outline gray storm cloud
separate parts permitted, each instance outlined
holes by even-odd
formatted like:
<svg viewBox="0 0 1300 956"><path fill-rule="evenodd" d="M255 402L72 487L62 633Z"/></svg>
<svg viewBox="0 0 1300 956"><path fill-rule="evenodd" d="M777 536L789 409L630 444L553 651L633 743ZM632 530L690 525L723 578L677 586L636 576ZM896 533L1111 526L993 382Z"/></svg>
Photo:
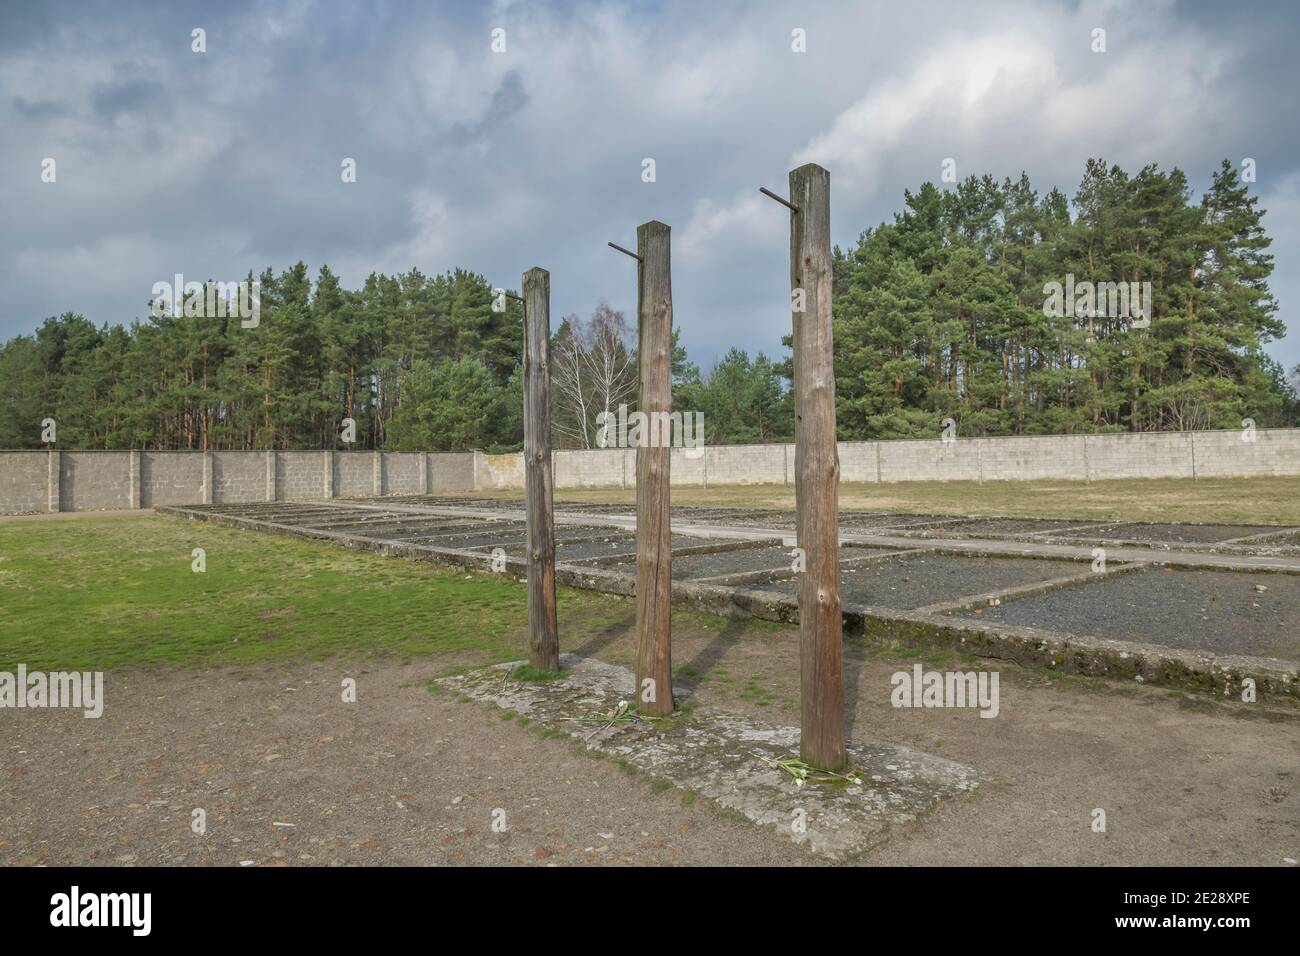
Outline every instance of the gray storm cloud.
<svg viewBox="0 0 1300 956"><path fill-rule="evenodd" d="M147 6L7 5L0 14L0 202L7 226L0 235L0 339L31 331L47 316L72 309L101 324L143 319L152 282L178 273L228 278L305 259L313 269L327 262L352 286L372 270L436 272L462 265L506 285L537 263L552 271L555 315L589 312L600 299L630 311L636 283L603 243L630 240L638 223L655 217L675 227L675 312L692 357L705 366L732 345L778 353L789 322L784 218L755 198L759 184L783 190L789 167L816 160L832 170L833 239L843 246L900 208L903 190L939 178L941 162L951 157L959 174L1029 175L1037 188L1073 191L1090 155L1135 169L1149 162L1184 168L1199 194L1220 159L1254 158L1277 266L1272 283L1286 321L1297 327L1295 261L1300 249L1300 180L1294 111L1280 92L1295 87L1295 18L1254 7L1237 18L1212 5L1084 3L806 5L737 3L596 4L396 5L377 12L321 3ZM1288 367L1300 361L1300 345L1288 338L1270 348ZM356 159L357 182L340 182L340 162ZM191 52L191 30L206 30L207 53ZM41 162L56 159L58 182L41 182ZM1090 50L1092 30L1107 30L1107 52ZM807 53L790 50L794 28L806 31ZM656 160L656 182L641 182L644 158ZM506 51L491 50L496 28L505 29Z"/></svg>

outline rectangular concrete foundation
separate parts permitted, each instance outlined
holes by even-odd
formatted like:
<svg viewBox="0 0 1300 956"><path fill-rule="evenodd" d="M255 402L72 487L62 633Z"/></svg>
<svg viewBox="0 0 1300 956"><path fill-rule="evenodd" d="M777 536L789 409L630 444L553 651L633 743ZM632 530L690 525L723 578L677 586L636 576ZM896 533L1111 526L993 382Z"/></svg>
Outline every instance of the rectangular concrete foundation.
<svg viewBox="0 0 1300 956"><path fill-rule="evenodd" d="M796 786L791 775L771 764L798 756L799 728L761 726L736 715L691 713L655 720L609 721L621 702L634 700L634 674L626 669L590 658L562 655L563 678L541 681L513 679L509 673L524 662L500 665L438 680L448 690L522 714L544 727L563 732L582 741L584 745L682 789L689 788L833 861L854 858L882 841L891 827L913 822L943 802L958 799L975 791L979 783L972 767L889 744L849 745L849 779Z"/></svg>
<svg viewBox="0 0 1300 956"><path fill-rule="evenodd" d="M1056 535L1065 528L1016 523L1024 519L968 519L957 516L845 514L841 523L842 604L846 637L948 648L1068 673L1185 687L1221 695L1238 693L1247 680L1254 682L1261 697L1300 698L1300 652L1293 626L1300 596L1300 552L1273 539L1288 529L1242 536L1255 526L1146 525L1150 542L1106 544L1104 550ZM167 510L192 518L328 541L384 554L524 578L521 509L509 500L418 497L310 504L258 503ZM799 620L783 512L679 507L673 510L674 604L711 614L783 622ZM634 594L634 518L617 506L563 507L556 512L558 584L628 596ZM990 530L987 539L959 532L978 523Z"/></svg>

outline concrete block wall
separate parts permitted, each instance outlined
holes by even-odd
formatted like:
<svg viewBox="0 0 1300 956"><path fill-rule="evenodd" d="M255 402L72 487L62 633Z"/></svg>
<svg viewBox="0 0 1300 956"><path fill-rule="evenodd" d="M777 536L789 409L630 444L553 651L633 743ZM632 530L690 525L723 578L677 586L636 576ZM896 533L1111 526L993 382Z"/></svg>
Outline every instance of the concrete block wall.
<svg viewBox="0 0 1300 956"><path fill-rule="evenodd" d="M54 505L58 505L57 488L57 463L59 452L36 451L19 451L0 453L0 513L7 511L14 513L44 512L52 510L50 501L51 477L56 477L54 484L55 494ZM53 470L50 463L55 462Z"/></svg>
<svg viewBox="0 0 1300 956"><path fill-rule="evenodd" d="M465 453L431 453L427 455L429 476L428 493L438 493L451 494L472 492L476 490L474 475L476 452Z"/></svg>
<svg viewBox="0 0 1300 956"><path fill-rule="evenodd" d="M1257 430L1248 442L1240 430L1175 433L1123 433L1096 435L1007 437L953 440L920 440L838 443L842 482L1073 480L1103 480L1300 475L1300 429ZM688 459L684 449L673 449L671 463L672 485L792 484L795 479L794 445L707 446L701 459ZM562 450L554 453L556 488L634 487L635 481L635 449ZM476 454L476 489L523 489L522 457Z"/></svg>
<svg viewBox="0 0 1300 956"><path fill-rule="evenodd" d="M524 469L522 453L491 455L474 451L474 486L476 490L496 490L524 488Z"/></svg>
<svg viewBox="0 0 1300 956"><path fill-rule="evenodd" d="M595 449L553 452L553 474L556 488L616 487L632 487L635 482L635 452L630 455L626 449ZM508 476L513 478L513 471L492 467L491 472L494 481L500 482ZM517 485L494 484L494 487L523 487L522 477ZM494 459L504 456L484 456Z"/></svg>
<svg viewBox="0 0 1300 956"><path fill-rule="evenodd" d="M348 497L374 494L374 456L372 452L364 451L345 451L333 453L333 491L335 497Z"/></svg>
<svg viewBox="0 0 1300 956"><path fill-rule="evenodd" d="M1191 433L1168 432L1164 433L1131 433L1090 436L1086 444L1088 459L1088 477L1092 480L1195 477ZM1242 470L1243 475L1251 473Z"/></svg>
<svg viewBox="0 0 1300 956"><path fill-rule="evenodd" d="M671 448L670 453L670 486L692 485L699 486L706 484L709 479L707 458L708 448L703 448L688 455L685 448ZM624 453L627 457L629 478L628 487L635 487L636 463L636 449L625 449Z"/></svg>
<svg viewBox="0 0 1300 956"><path fill-rule="evenodd" d="M140 507L167 506L200 503L204 478L204 461L202 453L163 451L147 451L139 453L141 461L141 494ZM196 490L200 497L196 502Z"/></svg>
<svg viewBox="0 0 1300 956"><path fill-rule="evenodd" d="M519 490L525 486L522 454L337 451L183 451L0 451L0 513L121 509L169 505L323 499L389 494L461 494L487 490ZM842 482L1072 480L1126 480L1300 475L1300 429L1122 434L838 443ZM707 446L701 458L688 457L684 448L671 450L672 485L794 484L794 445ZM556 488L634 488L636 449L554 452Z"/></svg>
<svg viewBox="0 0 1300 956"><path fill-rule="evenodd" d="M763 444L742 446L709 446L704 449L704 479L713 485L786 483L793 480L793 473L787 473L784 445Z"/></svg>
<svg viewBox="0 0 1300 956"><path fill-rule="evenodd" d="M383 453L383 463L382 467L383 485L382 494L410 495L427 493L427 482L425 464L425 452L397 452L395 453Z"/></svg>
<svg viewBox="0 0 1300 956"><path fill-rule="evenodd" d="M1295 474L1295 463L1300 457L1300 429L1276 430L1257 430L1252 433L1233 431L1190 432L1193 448L1196 478L1227 477L1243 474L1280 476Z"/></svg>
<svg viewBox="0 0 1300 956"><path fill-rule="evenodd" d="M133 503L131 452L110 455L94 452L66 451L60 453L58 511L79 511L109 509L130 509Z"/></svg>
<svg viewBox="0 0 1300 956"><path fill-rule="evenodd" d="M1046 436L987 439L977 439L970 442L979 458L980 479L985 481L1022 480L1085 480L1089 477L1088 436Z"/></svg>
<svg viewBox="0 0 1300 956"><path fill-rule="evenodd" d="M267 500L266 452L216 451L208 454L211 460L214 503L247 503Z"/></svg>
<svg viewBox="0 0 1300 956"><path fill-rule="evenodd" d="M317 451L281 451L275 453L275 496L277 500L305 500L328 497L325 487L323 460L324 453Z"/></svg>
<svg viewBox="0 0 1300 956"><path fill-rule="evenodd" d="M840 465L840 480L844 482L876 482L880 480L881 442L838 442L837 447ZM794 445L785 445L785 461L788 483L794 483L795 469Z"/></svg>
<svg viewBox="0 0 1300 956"><path fill-rule="evenodd" d="M879 481L886 482L929 480L980 480L980 457L974 441L961 441L923 440L923 441L880 442Z"/></svg>

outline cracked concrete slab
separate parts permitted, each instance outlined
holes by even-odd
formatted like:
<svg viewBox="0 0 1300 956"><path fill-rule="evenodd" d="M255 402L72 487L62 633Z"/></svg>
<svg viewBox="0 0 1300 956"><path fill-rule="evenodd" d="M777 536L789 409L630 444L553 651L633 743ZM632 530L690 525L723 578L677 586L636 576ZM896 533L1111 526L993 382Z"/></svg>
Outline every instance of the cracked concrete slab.
<svg viewBox="0 0 1300 956"><path fill-rule="evenodd" d="M438 683L467 697L525 715L542 726L578 738L586 747L632 766L679 789L692 790L834 861L849 859L885 841L891 828L914 821L946 800L959 799L975 791L980 782L974 769L950 760L883 743L850 744L848 779L799 786L774 762L798 756L799 730L792 726L761 726L735 714L689 712L654 721L635 717L610 722L621 701L634 701L634 674L629 670L597 660L569 654L561 656L563 677L550 680L521 680L510 675L522 662L504 664L439 679Z"/></svg>

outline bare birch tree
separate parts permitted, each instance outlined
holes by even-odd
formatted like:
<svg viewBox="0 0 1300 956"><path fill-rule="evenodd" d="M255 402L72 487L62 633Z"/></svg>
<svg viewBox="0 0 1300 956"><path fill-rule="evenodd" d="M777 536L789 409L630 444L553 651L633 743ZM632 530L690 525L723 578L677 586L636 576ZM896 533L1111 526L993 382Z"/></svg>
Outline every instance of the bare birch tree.
<svg viewBox="0 0 1300 956"><path fill-rule="evenodd" d="M603 411L616 415L619 404L632 404L637 386L636 358L632 332L623 313L602 302L586 323L571 314L560 325L552 351L552 376L554 405L553 428L573 446L589 449L596 445L597 419Z"/></svg>
<svg viewBox="0 0 1300 956"><path fill-rule="evenodd" d="M575 314L563 318L551 350L552 398L553 407L552 428L566 439L563 444L587 449L591 447L587 400L588 388L583 357L585 349L582 339L582 323Z"/></svg>

